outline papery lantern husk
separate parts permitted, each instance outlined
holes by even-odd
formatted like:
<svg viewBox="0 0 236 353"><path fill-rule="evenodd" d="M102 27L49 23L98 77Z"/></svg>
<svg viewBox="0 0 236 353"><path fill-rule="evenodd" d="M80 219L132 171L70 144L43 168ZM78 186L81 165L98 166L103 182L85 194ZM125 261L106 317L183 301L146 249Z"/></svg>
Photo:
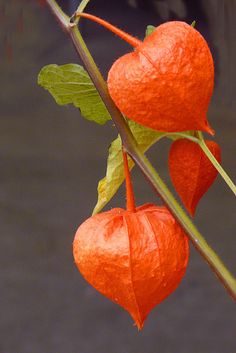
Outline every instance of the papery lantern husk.
<svg viewBox="0 0 236 353"><path fill-rule="evenodd" d="M207 120L207 112L214 86L214 67L211 52L205 40L198 31L186 23L179 21L171 21L158 26L134 51L117 59L110 69L108 76L108 85L109 93L119 109L129 118L147 127L160 131L175 132L189 130L199 130L214 134Z"/></svg>
<svg viewBox="0 0 236 353"><path fill-rule="evenodd" d="M115 104L126 117L142 125L158 131L174 132L190 130L206 131L213 136L214 132L207 120L207 113L214 86L214 65L212 56L206 40L193 26L181 21L172 21L161 24L148 36L142 42L100 18L90 14L78 12L76 15L95 21L120 37L134 47L134 51L120 57L114 62L108 74L108 90Z"/></svg>
<svg viewBox="0 0 236 353"><path fill-rule="evenodd" d="M142 328L145 320L150 311L176 289L185 273L189 255L189 245L188 240L184 232L167 209L149 203L137 208L135 213L120 208L116 208L89 218L78 228L73 245L73 251L75 262L80 272L89 283L101 293L128 311L136 323L138 330Z"/></svg>
<svg viewBox="0 0 236 353"><path fill-rule="evenodd" d="M170 150L168 161L169 169L172 182L183 203L191 215L194 216L198 204L200 200L214 182L218 174L218 172L212 163L198 144L187 139L178 139L172 143ZM205 143L207 147L219 163L221 162L221 150L219 145L214 141L205 140Z"/></svg>

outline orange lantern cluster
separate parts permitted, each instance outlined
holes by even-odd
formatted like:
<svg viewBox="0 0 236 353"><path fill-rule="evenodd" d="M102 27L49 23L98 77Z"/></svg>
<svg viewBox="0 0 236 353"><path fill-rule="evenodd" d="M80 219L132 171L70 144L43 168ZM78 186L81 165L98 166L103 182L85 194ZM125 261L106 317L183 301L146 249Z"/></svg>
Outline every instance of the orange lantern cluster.
<svg viewBox="0 0 236 353"><path fill-rule="evenodd" d="M148 204L136 208L127 161L127 157L124 152L124 166L126 181L127 209L116 208L89 218L77 230L73 245L74 260L79 270L86 280L101 293L128 311L136 323L137 327L141 329L150 311L176 289L185 273L189 255L189 244L186 235L167 208ZM90 19L104 26L121 37L134 47L134 51L119 58L112 66L108 75L108 90L115 104L127 117L145 126L159 131L172 132L195 130L214 133L207 120L207 110L212 95L214 82L214 67L211 53L205 40L198 31L184 22L176 21L166 23L159 26L142 42L101 19L89 14L77 13L78 16ZM172 143L169 158L169 170L174 185L188 211L193 215L198 202L216 178L217 172L197 143L184 139L180 139ZM206 141L207 146L215 158L220 162L220 147L214 141Z"/></svg>

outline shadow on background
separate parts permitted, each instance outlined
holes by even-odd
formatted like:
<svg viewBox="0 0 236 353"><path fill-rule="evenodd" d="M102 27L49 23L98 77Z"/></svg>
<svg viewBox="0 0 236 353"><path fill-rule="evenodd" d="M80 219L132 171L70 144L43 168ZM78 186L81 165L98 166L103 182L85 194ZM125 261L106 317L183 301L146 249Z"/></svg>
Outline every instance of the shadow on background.
<svg viewBox="0 0 236 353"><path fill-rule="evenodd" d="M235 306L201 257L192 248L190 264L185 277L177 291L151 313L143 330L139 334L127 313L100 295L84 281L73 264L71 246L77 226L89 216L96 201L97 182L105 173L107 149L116 132L111 123L104 127L85 121L74 107L58 107L46 91L37 86L37 74L44 65L52 63L62 64L79 61L69 40L58 26L46 7L40 7L33 1L1 0L0 5L1 27L1 80L0 159L1 167L0 180L1 258L0 281L1 285L0 306L1 313L0 328L0 353L157 353L234 353L236 349L235 335L236 319ZM180 19L188 22L197 21L197 27L206 37L213 52L217 72L215 92L209 112L210 123L216 131L216 140L222 146L223 166L235 180L235 127L235 61L236 57L234 16L236 8L235 1L116 1L91 0L88 10L140 38L144 36L146 25L152 24L156 25L169 19ZM202 200L196 216L196 223L209 242L232 271L236 274L235 205L233 195L219 177L216 183ZM104 75L116 58L131 50L128 45L99 26L84 20L81 24L83 34L89 47ZM166 161L169 145L165 142L151 149L149 156L165 180L170 184ZM138 204L149 201L159 203L158 197L154 195L138 170L133 173ZM124 206L125 193L123 188L107 208L114 206ZM64 2L63 6L70 12L74 3Z"/></svg>

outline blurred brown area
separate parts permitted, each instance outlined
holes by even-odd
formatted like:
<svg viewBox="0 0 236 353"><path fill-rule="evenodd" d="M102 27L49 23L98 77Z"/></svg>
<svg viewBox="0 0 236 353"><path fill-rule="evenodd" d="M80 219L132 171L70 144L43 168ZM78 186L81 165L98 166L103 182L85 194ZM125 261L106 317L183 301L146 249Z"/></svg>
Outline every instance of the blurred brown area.
<svg viewBox="0 0 236 353"><path fill-rule="evenodd" d="M96 202L97 181L105 175L107 149L116 132L112 122L102 127L81 118L79 111L71 107L58 107L46 91L37 86L37 75L42 66L52 63L62 64L72 62L80 62L69 40L45 6L40 7L36 1L0 0L1 49L0 66L1 80L0 103L1 114L0 125L0 257L1 261L0 274L0 353L157 353L234 353L236 349L236 314L235 305L202 258L192 249L190 263L186 275L179 288L150 314L143 331L138 333L127 313L99 294L85 282L74 266L71 249L74 234L78 225L89 216ZM156 25L168 19L196 20L198 28L208 40L213 52L217 72L215 92L209 112L209 119L216 132L215 138L222 148L223 166L232 178L236 180L235 156L236 102L235 97L236 71L235 67L236 53L235 41L236 29L234 18L236 7L235 0L219 1L112 1L92 0L87 9L142 39L147 24ZM235 201L232 193L219 176L215 183L200 203L195 222L208 241L231 270L236 275ZM95 59L105 76L113 61L122 54L130 51L130 47L99 26L84 20L81 24L82 33ZM163 142L153 148L148 154L156 168L171 187L167 169L168 142ZM133 174L137 203L160 202L137 169ZM125 194L123 188L107 207L125 205ZM69 3L60 1L69 10Z"/></svg>

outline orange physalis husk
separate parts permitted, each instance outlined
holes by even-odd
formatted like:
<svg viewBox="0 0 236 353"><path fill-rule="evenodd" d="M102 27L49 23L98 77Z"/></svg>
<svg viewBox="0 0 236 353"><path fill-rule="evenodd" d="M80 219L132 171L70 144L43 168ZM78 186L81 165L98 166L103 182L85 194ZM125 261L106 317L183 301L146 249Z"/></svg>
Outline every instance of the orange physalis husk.
<svg viewBox="0 0 236 353"><path fill-rule="evenodd" d="M126 54L115 61L108 74L108 87L110 95L117 106L127 117L145 126L161 131L174 132L188 130L197 130L215 134L207 122L207 111L213 91L214 81L214 66L212 56L206 41L196 29L184 22L178 21L167 22L159 26L142 42L120 30L103 20L91 15L82 13L79 16L88 18L99 23L118 35L132 45L135 49L132 53Z"/></svg>
<svg viewBox="0 0 236 353"><path fill-rule="evenodd" d="M184 139L180 139L172 143L169 155L169 169L172 182L183 203L191 215L194 216L197 204L201 198L213 183L218 173L214 166L202 150L200 146L194 142ZM213 141L205 141L208 148L217 160L219 162L221 162L221 151L219 145Z"/></svg>
<svg viewBox="0 0 236 353"><path fill-rule="evenodd" d="M189 254L189 247L188 240L183 230L175 220L166 207L159 207L152 204L146 204L135 209L130 180L127 176L127 163L125 167L127 194L127 202L128 210L118 208L90 217L77 229L73 245L73 251L75 262L80 272L89 283L101 293L128 311L136 323L137 327L141 329L150 311L176 289L184 275L187 266Z"/></svg>
<svg viewBox="0 0 236 353"><path fill-rule="evenodd" d="M75 262L83 277L95 288L101 293L128 311L136 323L138 330L142 328L145 320L150 311L176 289L184 275L188 263L189 251L188 239L181 228L167 209L150 204L147 204L137 208L136 212L132 212L119 208L115 208L109 211L95 215L84 222L77 231L73 245L73 250Z"/></svg>

